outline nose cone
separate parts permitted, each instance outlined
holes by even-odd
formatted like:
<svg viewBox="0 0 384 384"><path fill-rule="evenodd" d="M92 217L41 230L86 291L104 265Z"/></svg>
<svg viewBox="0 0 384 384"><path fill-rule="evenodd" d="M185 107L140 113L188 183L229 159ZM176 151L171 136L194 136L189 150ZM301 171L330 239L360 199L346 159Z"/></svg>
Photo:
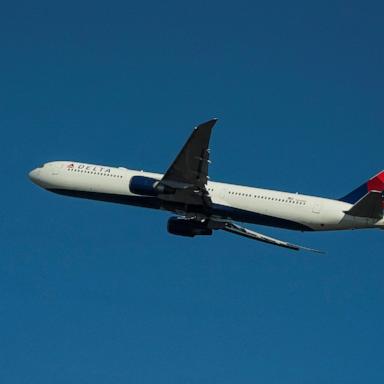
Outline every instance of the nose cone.
<svg viewBox="0 0 384 384"><path fill-rule="evenodd" d="M40 169L41 168L37 168L30 171L28 175L32 182L34 182L36 184L41 186Z"/></svg>

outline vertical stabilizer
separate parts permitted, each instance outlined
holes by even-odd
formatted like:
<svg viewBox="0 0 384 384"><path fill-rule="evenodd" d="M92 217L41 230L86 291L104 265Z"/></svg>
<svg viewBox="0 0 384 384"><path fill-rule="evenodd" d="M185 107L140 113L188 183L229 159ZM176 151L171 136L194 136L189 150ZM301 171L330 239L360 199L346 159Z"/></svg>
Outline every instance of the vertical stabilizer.
<svg viewBox="0 0 384 384"><path fill-rule="evenodd" d="M348 202L346 203L354 204L366 195L370 191L375 191L384 192L384 171L381 171L376 175L371 178L366 182L361 185L345 196L339 199L341 201Z"/></svg>

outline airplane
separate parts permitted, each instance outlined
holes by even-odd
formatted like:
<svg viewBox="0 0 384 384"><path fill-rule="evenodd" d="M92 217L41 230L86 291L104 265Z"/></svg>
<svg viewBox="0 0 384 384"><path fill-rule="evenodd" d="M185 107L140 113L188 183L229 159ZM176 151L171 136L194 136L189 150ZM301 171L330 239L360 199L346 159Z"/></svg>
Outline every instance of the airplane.
<svg viewBox="0 0 384 384"><path fill-rule="evenodd" d="M384 171L380 172L340 199L333 199L224 183L209 180L208 171L210 153L209 145L212 129L218 119L212 119L195 127L195 128L178 155L164 174L127 169L123 167L104 166L71 161L58 161L48 162L30 172L29 177L37 185L49 191L62 195L108 202L165 210L177 215L169 218L167 228L170 234L190 237L212 235L214 231L221 230L266 243L294 250L303 250L323 253L318 250L280 240L243 227L235 222L255 224L304 231L321 231L375 228L384 229L383 209Z"/></svg>

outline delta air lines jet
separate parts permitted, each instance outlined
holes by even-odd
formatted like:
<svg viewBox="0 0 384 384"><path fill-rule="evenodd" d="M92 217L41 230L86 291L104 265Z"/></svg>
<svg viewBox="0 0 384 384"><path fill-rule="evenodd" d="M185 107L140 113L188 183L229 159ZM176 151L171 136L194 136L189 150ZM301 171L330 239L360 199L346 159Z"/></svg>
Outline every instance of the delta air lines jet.
<svg viewBox="0 0 384 384"><path fill-rule="evenodd" d="M319 251L279 240L242 227L234 222L249 223L305 231L319 231L373 228L384 228L383 210L384 170L345 196L336 200L318 197L210 181L208 176L209 154L208 147L212 129L217 120L213 119L196 127L176 158L164 174L132 170L121 167L102 166L71 161L59 161L49 162L29 172L29 177L33 182L47 190L62 195L165 210L177 215L169 218L167 227L170 234L192 237L199 235L211 235L216 230L222 230L263 242L295 250Z"/></svg>

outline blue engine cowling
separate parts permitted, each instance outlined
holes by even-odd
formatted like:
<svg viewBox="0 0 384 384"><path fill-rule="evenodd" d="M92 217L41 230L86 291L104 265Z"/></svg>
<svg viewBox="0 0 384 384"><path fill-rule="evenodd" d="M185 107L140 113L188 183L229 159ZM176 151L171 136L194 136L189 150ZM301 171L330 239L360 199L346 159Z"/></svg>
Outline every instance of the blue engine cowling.
<svg viewBox="0 0 384 384"><path fill-rule="evenodd" d="M208 228L206 224L198 221L183 219L175 217L171 217L168 221L167 228L169 233L176 235L189 237L193 237L199 235L212 235L212 229Z"/></svg>
<svg viewBox="0 0 384 384"><path fill-rule="evenodd" d="M160 193L159 192L156 188L157 183L158 185L159 180L153 178L142 176L133 176L130 181L129 186L130 191L135 194L140 195L152 196L156 196Z"/></svg>
<svg viewBox="0 0 384 384"><path fill-rule="evenodd" d="M135 194L139 195L150 196L156 196L160 194L173 194L177 191L175 189L165 185L159 183L160 180L144 176L133 176L130 181L129 186L130 191Z"/></svg>

